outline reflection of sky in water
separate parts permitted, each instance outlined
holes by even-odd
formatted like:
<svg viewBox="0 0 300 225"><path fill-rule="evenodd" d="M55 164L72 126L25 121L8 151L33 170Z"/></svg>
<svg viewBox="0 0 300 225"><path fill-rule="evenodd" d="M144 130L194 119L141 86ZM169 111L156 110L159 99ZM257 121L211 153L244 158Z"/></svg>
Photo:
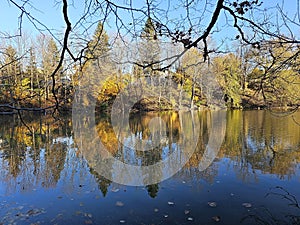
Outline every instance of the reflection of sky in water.
<svg viewBox="0 0 300 225"><path fill-rule="evenodd" d="M69 147L74 144L74 142L72 136L70 137L58 137L53 139L52 143L54 144L58 143L62 143L65 144Z"/></svg>
<svg viewBox="0 0 300 225"><path fill-rule="evenodd" d="M121 149L122 153L117 155L117 158L125 163L133 165L142 165L142 156L148 153L150 154L156 151L159 151L160 153L161 160L165 160L169 155L175 151L180 151L180 147L175 143L169 143L169 139L167 137L163 137L161 142L160 143L154 142L151 140L151 135L147 140L143 139L143 144L147 147L143 148L142 147L138 148L136 147L138 142L142 140L142 134L138 135L132 134L128 137L125 137L123 141L119 142L119 145L122 145L121 143L123 143L122 147L119 146L119 149ZM140 156L137 152L141 152Z"/></svg>

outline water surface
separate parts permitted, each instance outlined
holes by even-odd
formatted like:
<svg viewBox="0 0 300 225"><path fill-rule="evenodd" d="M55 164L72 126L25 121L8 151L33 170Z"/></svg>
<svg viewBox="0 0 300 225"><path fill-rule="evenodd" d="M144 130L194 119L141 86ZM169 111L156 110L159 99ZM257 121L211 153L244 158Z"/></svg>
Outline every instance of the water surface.
<svg viewBox="0 0 300 225"><path fill-rule="evenodd" d="M83 145L75 134L71 115L59 120L37 115L23 117L25 124L16 117L10 116L0 116L0 224L217 224L299 224L300 210L298 203L300 199L300 127L300 112L285 116L265 111L226 111L224 140L219 130L222 144L213 161L205 170L199 172L199 164L208 145L212 133L217 131L211 127L212 120L219 115L210 111L197 113L196 117L189 112L180 113L176 112L152 113L132 115L128 124L123 125L131 133L121 132L118 140L108 117L97 115L94 129L106 149L117 159L125 163L138 166L151 165L167 158L171 153L184 146L182 136L192 134L193 127L183 134L183 127L193 119L197 119L200 131L197 137L197 148L190 159L179 172L172 177L156 184L152 184L139 187L122 185L112 182L99 174L97 163L99 152L91 147L93 140L88 140L91 145ZM142 145L150 145L149 151L139 151ZM151 124L159 116L163 125ZM163 177L166 171L162 170L157 176ZM111 167L107 172L117 176ZM156 140L156 147L150 148Z"/></svg>

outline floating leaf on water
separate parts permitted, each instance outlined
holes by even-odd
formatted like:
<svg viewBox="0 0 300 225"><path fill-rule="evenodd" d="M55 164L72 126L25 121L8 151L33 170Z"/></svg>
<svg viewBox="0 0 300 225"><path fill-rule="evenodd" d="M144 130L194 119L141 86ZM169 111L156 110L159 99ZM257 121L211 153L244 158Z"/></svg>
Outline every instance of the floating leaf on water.
<svg viewBox="0 0 300 225"><path fill-rule="evenodd" d="M116 203L116 207L117 206L121 207L124 206L124 203L120 201L117 201Z"/></svg>
<svg viewBox="0 0 300 225"><path fill-rule="evenodd" d="M246 208L251 208L252 206L252 204L250 203L243 203L242 206Z"/></svg>
<svg viewBox="0 0 300 225"><path fill-rule="evenodd" d="M127 221L123 220L120 220L120 223L125 223Z"/></svg>
<svg viewBox="0 0 300 225"><path fill-rule="evenodd" d="M93 221L91 220L87 220L86 219L85 224L93 224Z"/></svg>
<svg viewBox="0 0 300 225"><path fill-rule="evenodd" d="M216 207L217 205L217 203L215 202L208 202L208 205L211 207Z"/></svg>
<svg viewBox="0 0 300 225"><path fill-rule="evenodd" d="M193 218L192 217L188 217L187 220L189 221L193 221Z"/></svg>
<svg viewBox="0 0 300 225"><path fill-rule="evenodd" d="M119 191L119 189L117 188L115 189L110 190L115 193Z"/></svg>
<svg viewBox="0 0 300 225"><path fill-rule="evenodd" d="M212 218L215 222L219 222L221 220L220 216L213 216Z"/></svg>
<svg viewBox="0 0 300 225"><path fill-rule="evenodd" d="M160 210L156 208L155 207L154 212L158 212Z"/></svg>
<svg viewBox="0 0 300 225"><path fill-rule="evenodd" d="M185 210L184 213L186 215L190 213L190 211L189 210Z"/></svg>
<svg viewBox="0 0 300 225"><path fill-rule="evenodd" d="M82 212L80 211L76 211L75 214L78 215L82 214Z"/></svg>
<svg viewBox="0 0 300 225"><path fill-rule="evenodd" d="M170 201L169 200L168 205L174 205L175 203Z"/></svg>

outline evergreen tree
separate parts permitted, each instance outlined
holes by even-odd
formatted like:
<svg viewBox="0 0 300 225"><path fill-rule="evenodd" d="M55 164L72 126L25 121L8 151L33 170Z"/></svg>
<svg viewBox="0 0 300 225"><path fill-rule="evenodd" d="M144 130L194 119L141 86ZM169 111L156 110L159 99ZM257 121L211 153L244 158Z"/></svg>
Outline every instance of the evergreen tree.
<svg viewBox="0 0 300 225"><path fill-rule="evenodd" d="M89 43L88 44L87 49L85 52L86 59L87 59L85 64L84 71L88 73L93 73L98 72L100 68L104 68L102 67L107 65L110 61L109 53L111 48L109 42L109 38L103 27L103 26L102 22L99 22L94 33L93 37Z"/></svg>
<svg viewBox="0 0 300 225"><path fill-rule="evenodd" d="M160 43L157 37L155 27L151 18L149 16L146 22L145 26L141 34L141 42L139 48L139 63L144 66L148 66L143 71L145 77L149 77L150 83L152 83L153 77L158 74L155 70L160 68L160 64L158 63L160 59ZM135 71L139 71L136 68Z"/></svg>
<svg viewBox="0 0 300 225"><path fill-rule="evenodd" d="M97 67L101 64L98 63L101 61L107 61L108 59L110 49L109 38L107 34L104 29L102 22L99 22L94 33L92 40L88 43L88 47L85 53L85 55L92 66Z"/></svg>
<svg viewBox="0 0 300 225"><path fill-rule="evenodd" d="M18 59L17 52L15 48L13 46L9 45L5 50L4 67L2 70L3 70L3 74L4 74L7 76L12 76L15 78L18 76L16 75L20 75L21 71L21 67L20 62ZM17 80L18 79L14 79L13 81L15 85Z"/></svg>
<svg viewBox="0 0 300 225"><path fill-rule="evenodd" d="M80 81L80 84L84 86L88 84L89 88L86 90L87 94L93 98L97 97L101 90L100 89L106 78L110 76L114 73L114 68L110 56L110 52L111 48L109 42L109 38L107 34L104 29L102 22L99 22L95 30L93 37L89 43L85 52L86 61L82 70L85 75ZM85 104L89 104L89 100L87 99ZM93 93L90 93L92 89Z"/></svg>
<svg viewBox="0 0 300 225"><path fill-rule="evenodd" d="M19 88L20 82L21 68L21 64L18 58L17 52L15 48L9 44L5 50L4 59L4 67L2 68L2 72L4 79L4 81L2 81L4 90L2 92L7 93L5 94L9 95L10 101L14 106L16 102L20 93Z"/></svg>

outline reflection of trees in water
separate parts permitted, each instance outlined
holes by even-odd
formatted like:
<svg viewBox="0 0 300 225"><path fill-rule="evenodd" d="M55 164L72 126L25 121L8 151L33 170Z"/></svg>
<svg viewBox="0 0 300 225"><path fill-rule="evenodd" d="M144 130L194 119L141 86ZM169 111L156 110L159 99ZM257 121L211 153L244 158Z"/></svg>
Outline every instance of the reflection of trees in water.
<svg viewBox="0 0 300 225"><path fill-rule="evenodd" d="M110 186L112 182L104 177L100 175L92 168L90 168L90 173L95 177L97 184L98 182L98 187L101 191L103 195L103 197L105 197L108 191L108 187Z"/></svg>
<svg viewBox="0 0 300 225"><path fill-rule="evenodd" d="M146 187L149 195L150 197L155 198L157 196L159 189L159 184L150 184L152 185L147 185Z"/></svg>
<svg viewBox="0 0 300 225"><path fill-rule="evenodd" d="M228 111L227 122L227 128L225 140L221 150L221 156L229 157L234 160L235 164L234 166L239 177L244 180L256 179L255 170L259 170L265 173L277 174L280 178L284 178L286 175L289 179L294 174L300 161L300 127L293 120L291 116L278 117L273 115L267 111ZM300 119L300 112L294 114L294 117Z"/></svg>
<svg viewBox="0 0 300 225"><path fill-rule="evenodd" d="M201 159L211 131L210 125L211 117L209 112L203 112L199 113L200 125L200 133L195 134L193 130L193 123L190 122L197 117L195 117L189 112L181 112L180 116L178 112L164 112L160 113L150 112L151 113L135 114L131 114L129 123L120 123L124 126L128 126L132 134L136 144L137 140L150 140L154 136L153 131L149 125L154 119L159 117L165 124L165 128L158 122L156 125L156 131L162 138L158 145L146 151L142 151L141 145L131 147L131 149L118 143L117 139L108 118L98 118L97 128L98 134L103 144L108 150L113 149L111 153L119 159L126 163L144 166L152 165L162 160L175 150L180 146L184 146L191 149L194 143L182 143L183 140L181 135L185 135L191 137L195 137L195 141L199 139L196 151L186 165L183 170L186 176L190 176L198 179L204 179L212 182L213 178L216 174L217 169L213 166L202 172L198 172L198 166ZM155 197L159 189L159 184L146 185L148 192L151 197ZM161 177L163 176L163 171L152 173L149 171L150 176ZM178 161L183 160L180 151L176 156ZM172 164L169 164L168 167L172 168L176 163ZM182 126L186 127L185 132L182 131ZM96 158L90 155L88 158ZM124 134L125 138L129 134ZM117 175L122 177L122 173ZM113 148L113 143L115 144Z"/></svg>
<svg viewBox="0 0 300 225"><path fill-rule="evenodd" d="M1 142L6 144L0 146L1 154L1 160L0 164L2 167L1 179L5 180L8 185L8 189L13 190L19 187L21 191L31 190L33 186L37 185L40 183L46 187L55 186L60 178L61 171L64 169L67 149L66 143L62 142L54 143L52 141L61 136L66 137L71 133L70 125L70 120L65 120L53 121L53 118L49 118L37 115L34 115L35 118L28 117L24 117L27 126L30 128L31 132L14 116L4 117L0 120L0 134Z"/></svg>
<svg viewBox="0 0 300 225"><path fill-rule="evenodd" d="M60 178L61 172L64 168L65 158L66 160L67 147L65 144L61 143L56 143L58 144L53 144L50 148L46 150L45 155L45 164L43 180L42 185L46 187L56 186L56 185Z"/></svg>
<svg viewBox="0 0 300 225"><path fill-rule="evenodd" d="M269 173L278 175L279 179L290 178L296 173L297 166L300 162L300 127L296 124L291 116L283 117L272 116L268 111L244 111L236 110L227 112L227 122L225 138L219 153L220 160L225 157L231 159L229 167L234 169L239 179L246 181L258 180L258 176L254 170L262 171L262 173ZM197 172L197 167L201 159L207 143L210 131L209 124L210 117L208 113L200 112L200 120L201 132L196 150L182 171L179 172L179 176L188 178L192 176L202 179L207 179L210 183L214 178L218 170L217 164L213 164L202 173ZM297 120L300 120L300 112L293 115Z"/></svg>
<svg viewBox="0 0 300 225"><path fill-rule="evenodd" d="M7 184L9 189L19 189L23 191L30 190L35 186L40 184L45 187L55 186L59 180L73 178L76 168L80 166L73 163L75 158L82 160L76 155L70 156L70 148L62 137L69 138L72 134L70 118L62 119L58 121L44 117L24 118L32 133L13 116L0 118L0 164L1 170L0 179ZM220 159L224 157L231 158L230 162L238 177L244 181L254 180L258 179L255 170L278 175L281 179L293 176L300 161L300 128L291 117L275 117L266 111L227 111L227 125L225 139L218 156ZM138 162L142 165L150 165L161 160L181 144L181 124L187 124L191 117L184 115L180 120L177 112L165 112L163 113L148 113L130 117L129 127L135 138L146 140L152 137L149 126L151 119L160 116L166 125L166 136L164 141L150 151L134 151L133 155L126 155L126 150L119 142L116 136L108 118L102 118L97 121L96 130L102 142L112 155L125 162L131 156L133 164ZM210 123L211 119L210 112L199 112L200 126L200 131L197 148L192 156L181 171L175 176L179 176L183 179L203 180L212 183L218 172L218 164L214 163L208 168L202 172L197 171L198 165L201 160L211 132ZM96 162L95 156L99 153L99 149L87 148L83 155L89 163L90 172L96 179L104 196L111 182L97 174L96 164L90 163L88 159L92 159ZM146 187L150 196L155 197L159 190L159 184L153 184ZM107 173L113 173L111 164L107 163ZM293 114L296 120L300 121L300 112ZM164 173L162 171L153 175L160 177ZM92 139L89 143L92 147L94 143ZM61 174L65 168L66 174ZM125 175L128 171L122 171Z"/></svg>
<svg viewBox="0 0 300 225"><path fill-rule="evenodd" d="M166 127L167 137L172 140L170 141L173 142L177 142L179 139L179 134L181 130L179 119L179 115L178 112L160 112L162 113L154 112L150 112L148 113L135 113L130 115L130 124L129 124L131 132L137 136L141 133L142 133L142 138L145 139L149 138L151 134L150 127L149 129L149 124L152 118L159 117L166 123Z"/></svg>

